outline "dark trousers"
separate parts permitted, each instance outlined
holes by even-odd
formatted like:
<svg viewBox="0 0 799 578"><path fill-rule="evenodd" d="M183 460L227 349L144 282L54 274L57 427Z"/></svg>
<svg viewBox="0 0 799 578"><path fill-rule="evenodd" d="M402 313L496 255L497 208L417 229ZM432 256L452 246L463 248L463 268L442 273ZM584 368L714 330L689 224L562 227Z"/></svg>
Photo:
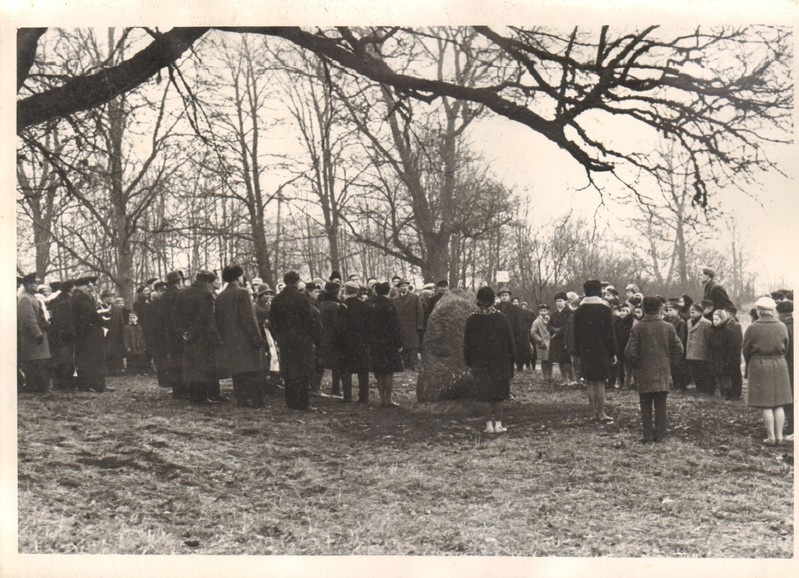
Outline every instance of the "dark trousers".
<svg viewBox="0 0 799 578"><path fill-rule="evenodd" d="M713 395L715 388L715 381L706 361L700 360L688 360L687 362L691 376L696 386L697 392L709 395Z"/></svg>
<svg viewBox="0 0 799 578"><path fill-rule="evenodd" d="M53 371L52 375L54 388L62 391L75 389L74 369L75 370L73 362L57 363L53 367Z"/></svg>
<svg viewBox="0 0 799 578"><path fill-rule="evenodd" d="M77 374L76 384L77 388L82 391L87 391L91 389L100 392L105 391L105 373L104 368L96 366L79 366L77 370L78 376Z"/></svg>
<svg viewBox="0 0 799 578"><path fill-rule="evenodd" d="M171 363L167 356L156 356L153 358L156 368L157 382L160 387L172 387L172 383L170 381L170 367Z"/></svg>
<svg viewBox="0 0 799 578"><path fill-rule="evenodd" d="M332 372L331 379L331 394L337 396L341 394L341 378L340 371L338 366L334 366L331 371Z"/></svg>
<svg viewBox="0 0 799 578"><path fill-rule="evenodd" d="M731 379L730 386L731 386L730 393L730 399L740 399L742 395L742 386L743 380L740 365L739 365L732 369L730 375Z"/></svg>
<svg viewBox="0 0 799 578"><path fill-rule="evenodd" d="M20 365L25 377L25 390L29 392L38 393L46 393L50 388L50 358L45 359L41 359L24 361L20 362Z"/></svg>
<svg viewBox="0 0 799 578"><path fill-rule="evenodd" d="M359 402L365 403L368 401L369 373L368 371L357 373L359 389ZM345 369L341 376L343 391L343 396L345 400L352 400L352 374Z"/></svg>
<svg viewBox="0 0 799 578"><path fill-rule="evenodd" d="M284 379L284 396L287 407L291 409L304 410L308 408L310 404L309 399L309 393L312 376L302 377L303 378Z"/></svg>
<svg viewBox="0 0 799 578"><path fill-rule="evenodd" d="M172 389L172 395L176 398L186 398L188 395L187 385L183 381L183 359L181 354L169 354L167 358L167 375L165 378Z"/></svg>
<svg viewBox="0 0 799 578"><path fill-rule="evenodd" d="M662 391L660 392L643 393L639 392L639 397L642 419L644 439L650 441L661 441L666 437L667 422L666 401L668 392ZM654 407L654 428L653 425L653 405Z"/></svg>
<svg viewBox="0 0 799 578"><path fill-rule="evenodd" d="M314 389L315 391L320 392L321 390L321 386L323 378L325 371L325 366L320 364L315 366Z"/></svg>
<svg viewBox="0 0 799 578"><path fill-rule="evenodd" d="M201 381L197 382L189 382L187 385L189 403L201 403L205 402L212 397L211 393L214 385L214 383L210 381ZM218 382L216 385L218 390Z"/></svg>
<svg viewBox="0 0 799 578"><path fill-rule="evenodd" d="M246 372L234 373L232 377L233 383L233 394L237 405L242 406L263 407L264 403L263 378L263 371L257 371L255 372Z"/></svg>

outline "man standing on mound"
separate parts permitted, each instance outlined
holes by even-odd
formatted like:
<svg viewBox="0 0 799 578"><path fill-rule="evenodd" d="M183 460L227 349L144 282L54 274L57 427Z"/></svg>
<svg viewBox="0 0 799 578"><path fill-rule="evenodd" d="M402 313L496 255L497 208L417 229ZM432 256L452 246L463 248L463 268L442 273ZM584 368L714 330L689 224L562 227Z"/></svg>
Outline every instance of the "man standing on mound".
<svg viewBox="0 0 799 578"><path fill-rule="evenodd" d="M309 397L312 380L315 380L315 347L320 345L321 333L321 324L318 316L314 315L313 306L308 297L298 289L299 275L294 271L289 271L284 276L285 287L272 301L270 313L270 326L275 334L279 350L280 373L284 381L284 393L287 406L292 409L311 411L317 409L309 405Z"/></svg>

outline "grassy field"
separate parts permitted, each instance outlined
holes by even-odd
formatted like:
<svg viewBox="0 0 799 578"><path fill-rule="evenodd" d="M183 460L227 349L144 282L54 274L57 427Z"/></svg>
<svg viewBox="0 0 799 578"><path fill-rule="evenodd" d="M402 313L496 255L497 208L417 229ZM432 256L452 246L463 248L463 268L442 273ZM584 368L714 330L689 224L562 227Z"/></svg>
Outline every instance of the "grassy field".
<svg viewBox="0 0 799 578"><path fill-rule="evenodd" d="M637 393L611 391L608 410L617 422L605 427L590 422L585 392L577 387L555 392L527 372L514 378L515 399L506 405L507 434L484 436L482 415L457 404L415 404L415 373L398 374L399 409L381 409L378 405L344 404L332 399L317 400L318 413L290 412L280 398L270 398L265 409L235 408L231 402L197 408L173 399L149 377L109 377L115 392L32 395L20 394L18 404L18 470L19 548L20 553L362 555L456 555L775 558L793 557L793 447L765 448L759 413L738 402L702 399L689 393L669 395L670 438L663 444L641 445Z"/></svg>

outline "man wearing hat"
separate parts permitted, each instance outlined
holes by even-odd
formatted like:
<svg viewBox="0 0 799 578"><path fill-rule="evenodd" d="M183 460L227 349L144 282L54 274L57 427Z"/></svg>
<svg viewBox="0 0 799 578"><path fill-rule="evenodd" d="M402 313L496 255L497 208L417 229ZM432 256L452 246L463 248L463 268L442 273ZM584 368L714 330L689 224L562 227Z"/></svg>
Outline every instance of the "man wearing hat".
<svg viewBox="0 0 799 578"><path fill-rule="evenodd" d="M409 281L405 279L400 279L397 286L397 296L392 300L399 318L402 337L402 350L403 366L410 371L415 369L418 354L424 331L424 311L419 297L409 291Z"/></svg>
<svg viewBox="0 0 799 578"><path fill-rule="evenodd" d="M56 297L49 304L51 311L51 321L48 331L48 336L51 353L53 387L59 390L70 390L74 388L74 335L71 306L72 294L75 283L71 280L66 280L59 283Z"/></svg>
<svg viewBox="0 0 799 578"><path fill-rule="evenodd" d="M514 362L518 370L522 371L530 355L529 350L530 346L529 339L529 334L524 331L524 324L521 314L521 308L511 302L512 291L506 286L502 286L497 292L497 296L500 300L496 307L509 321L514 337L515 353L516 357Z"/></svg>
<svg viewBox="0 0 799 578"><path fill-rule="evenodd" d="M263 407L263 382L264 374L263 341L249 293L243 286L243 269L235 264L224 268L222 272L222 280L228 284L216 299L216 323L233 380L233 391L237 406L241 407L248 406L255 408Z"/></svg>
<svg viewBox="0 0 799 578"><path fill-rule="evenodd" d="M183 380L186 386L190 404L198 404L217 403L219 399L216 351L221 344L216 325L213 285L217 275L207 270L201 270L196 273L193 284L179 293L173 318L176 330L180 332L183 342Z"/></svg>
<svg viewBox="0 0 799 578"><path fill-rule="evenodd" d="M360 286L355 282L347 282L344 287L345 295L343 306L339 309L337 326L340 370L343 392L343 402L353 401L352 392L352 374L357 374L359 389L359 403L368 403L370 362L369 351L369 306L359 299Z"/></svg>
<svg viewBox="0 0 799 578"><path fill-rule="evenodd" d="M25 377L25 386L28 392L45 393L49 390L50 382L49 368L50 362L50 352L47 334L47 323L45 319L43 306L35 294L39 281L34 272L22 277L23 290L17 300L17 329L18 347L17 352L20 368Z"/></svg>
<svg viewBox="0 0 799 578"><path fill-rule="evenodd" d="M290 271L285 274L283 279L285 287L272 301L269 319L271 328L276 336L279 349L280 372L284 382L284 394L287 407L298 410L311 411L316 409L309 404L309 398L312 381L315 377L315 347L319 345L321 334L321 325L307 296L300 292L298 285L300 281L299 275L294 271Z"/></svg>
<svg viewBox="0 0 799 578"><path fill-rule="evenodd" d="M708 267L701 268L699 278L704 290L703 300L708 300L712 302L712 312L721 309L726 309L734 305L729 297L725 287L715 281L715 271Z"/></svg>
<svg viewBox="0 0 799 578"><path fill-rule="evenodd" d="M786 298L776 304L776 310L780 321L785 325L788 332L789 341L785 356L786 361L788 366L791 392L793 399L794 389L794 370L793 349L794 345L793 334L793 302ZM794 438L794 430L793 403L785 405L785 413L786 417L785 426L785 439L792 442Z"/></svg>
<svg viewBox="0 0 799 578"><path fill-rule="evenodd" d="M566 293L561 291L554 296L556 310L551 313L548 328L550 336L549 362L558 364L561 373L562 385L576 385L572 364L571 353L567 345L566 336L568 329L569 320L573 312L567 305L568 298Z"/></svg>
<svg viewBox="0 0 799 578"><path fill-rule="evenodd" d="M104 342L106 360L106 369L111 373L116 373L122 370L125 356L124 331L125 323L122 309L114 304L114 299L117 293L112 289L108 288L101 291L101 300L104 306L107 310L106 316L110 317L106 326L108 330L105 335Z"/></svg>
<svg viewBox="0 0 799 578"><path fill-rule="evenodd" d="M182 288L184 279L181 271L172 271L166 274L166 287L160 298L160 307L162 316L161 323L161 331L166 335L166 347L167 353L163 375L164 386L171 387L173 398L188 398L188 392L182 380L183 358L183 347L182 332L178 329L175 321L177 301Z"/></svg>
<svg viewBox="0 0 799 578"><path fill-rule="evenodd" d="M75 281L76 290L72 293L72 314L75 342L75 362L77 375L76 386L81 391L94 391L98 393L106 391L105 379L106 363L104 347L104 329L109 321L98 312L94 294L94 286L97 276L84 276Z"/></svg>
<svg viewBox="0 0 799 578"><path fill-rule="evenodd" d="M145 319L140 321L145 343L154 363L156 372L158 385L162 387L172 387L173 383L170 381L169 362L168 329L167 325L168 315L163 297L167 289L167 283L158 280L153 286L150 296L150 301L144 309Z"/></svg>

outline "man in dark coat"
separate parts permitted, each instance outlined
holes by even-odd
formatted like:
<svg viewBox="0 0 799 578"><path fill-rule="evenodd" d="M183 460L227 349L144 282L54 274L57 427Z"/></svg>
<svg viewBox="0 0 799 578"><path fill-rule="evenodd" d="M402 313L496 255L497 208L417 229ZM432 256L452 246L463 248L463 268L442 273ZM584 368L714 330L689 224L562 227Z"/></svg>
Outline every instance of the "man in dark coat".
<svg viewBox="0 0 799 578"><path fill-rule="evenodd" d="M404 367L410 370L415 370L417 357L424 331L424 312L420 298L415 294L409 291L410 282L402 278L397 285L397 295L393 300L400 322L402 335L403 347L402 357Z"/></svg>
<svg viewBox="0 0 799 578"><path fill-rule="evenodd" d="M166 387L172 387L172 395L176 398L188 398L188 392L183 382L182 376L183 362L183 347L182 332L178 329L175 317L177 308L177 302L183 282L183 274L177 270L167 273L166 280L166 288L160 299L160 305L162 317L162 330L166 336L166 346L167 350L166 367L164 378Z"/></svg>
<svg viewBox="0 0 799 578"><path fill-rule="evenodd" d="M299 275L294 271L289 271L284 276L285 287L272 301L270 313L270 325L276 337L279 350L280 372L284 382L284 393L287 406L292 409L311 411L316 409L309 404L309 395L315 367L314 348L320 343L321 333L321 326L312 309L312 305L305 294L301 293L298 287Z"/></svg>
<svg viewBox="0 0 799 578"><path fill-rule="evenodd" d="M345 297L343 305L339 310L337 327L336 342L338 347L343 394L343 402L352 401L352 373L357 374L359 387L359 403L368 403L370 362L369 349L369 306L358 298L360 287L355 282L349 282L344 285Z"/></svg>
<svg viewBox="0 0 799 578"><path fill-rule="evenodd" d="M48 331L48 336L51 353L53 386L59 390L69 390L74 389L74 333L71 306L71 297L75 283L71 280L65 280L58 285L59 294L50 301L51 321Z"/></svg>
<svg viewBox="0 0 799 578"><path fill-rule="evenodd" d="M111 289L104 289L101 294L101 300L103 305L107 312L101 314L108 317L107 330L105 334L104 341L107 371L111 373L117 373L121 371L123 367L123 360L125 356L124 333L125 321L122 309L114 304L116 293Z"/></svg>
<svg viewBox="0 0 799 578"><path fill-rule="evenodd" d="M500 300L496 307L499 311L505 315L509 322L514 336L514 340L516 356L515 361L516 368L520 371L522 370L525 362L529 357L529 333L525 333L523 320L520 307L511 301L511 291L508 287L503 287L496 293Z"/></svg>
<svg viewBox="0 0 799 578"><path fill-rule="evenodd" d="M586 381L590 407L595 421L604 422L614 421L605 412L605 383L611 373L610 369L617 362L616 355L617 351L611 309L601 298L602 288L600 280L588 280L584 284L585 297L573 315L575 349L580 360L581 374Z"/></svg>
<svg viewBox="0 0 799 578"><path fill-rule="evenodd" d="M317 353L325 369L331 369L331 395L340 397L340 365L338 347L335 341L338 321L338 312L341 306L339 298L340 285L333 282L327 282L318 302L322 326L322 333ZM316 375L321 385L321 376Z"/></svg>
<svg viewBox="0 0 799 578"><path fill-rule="evenodd" d="M263 368L262 339L249 290L243 288L243 269L238 265L229 265L222 271L222 278L228 285L216 298L216 319L218 331L223 343L228 366L232 372L234 398L239 407L250 405L255 408L263 407Z"/></svg>
<svg viewBox="0 0 799 578"><path fill-rule="evenodd" d="M558 363L561 375L562 385L571 385L576 384L573 372L571 358L571 353L567 347L566 338L569 320L573 312L567 305L567 296L565 292L559 292L554 297L556 309L550 315L550 320L548 324L548 330L551 336L549 354L549 361L552 363Z"/></svg>
<svg viewBox="0 0 799 578"><path fill-rule="evenodd" d="M155 365L158 385L162 387L172 387L169 377L168 314L165 307L166 303L162 300L168 285L162 281L157 281L150 295L150 301L144 309L145 321L140 323L145 343Z"/></svg>
<svg viewBox="0 0 799 578"><path fill-rule="evenodd" d="M708 300L713 302L713 311L720 309L726 309L734 306L724 286L715 281L715 270L705 267L700 270L700 281L703 287L703 300Z"/></svg>
<svg viewBox="0 0 799 578"><path fill-rule="evenodd" d="M398 316L388 296L390 289L389 282L375 284L375 296L370 304L369 313L369 340L370 366L375 376L382 407L394 407L400 405L393 400L393 373L402 371L401 352L402 342Z"/></svg>
<svg viewBox="0 0 799 578"><path fill-rule="evenodd" d="M183 378L188 390L189 400L192 404L216 403L218 383L216 357L217 348L222 345L216 326L214 297L212 291L212 284L217 277L212 271L199 270L191 286L185 289L178 295L175 314L176 329L180 331L184 342L183 363Z"/></svg>
<svg viewBox="0 0 799 578"><path fill-rule="evenodd" d="M17 354L21 369L25 376L25 386L28 391L39 393L46 393L50 387L50 351L47 333L48 323L45 319L44 307L35 294L40 282L35 273L31 273L22 278L23 291L17 298L17 325L18 347Z"/></svg>
<svg viewBox="0 0 799 578"><path fill-rule="evenodd" d="M97 310L97 305L93 292L97 277L93 276L81 277L75 282L76 288L72 296L72 312L75 341L75 362L77 374L76 384L78 389L82 391L92 390L99 393L106 390L105 375L104 328L108 321Z"/></svg>

